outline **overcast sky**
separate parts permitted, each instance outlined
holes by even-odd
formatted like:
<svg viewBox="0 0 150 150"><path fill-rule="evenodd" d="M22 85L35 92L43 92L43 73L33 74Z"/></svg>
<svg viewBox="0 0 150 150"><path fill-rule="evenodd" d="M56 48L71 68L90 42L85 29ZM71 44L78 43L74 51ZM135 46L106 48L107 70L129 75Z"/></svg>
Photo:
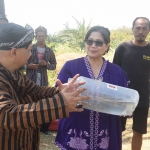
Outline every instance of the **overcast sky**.
<svg viewBox="0 0 150 150"><path fill-rule="evenodd" d="M68 24L72 28L76 28L76 23L72 16L74 16L77 20L81 22L84 18L87 24L92 20L91 25L100 25L110 28L108 29L113 29L124 26L131 27L134 19L139 16L143 16L149 18L150 18L150 0L5 0L5 12L9 21L25 26L27 23L33 27L34 29L40 25L44 26L48 29L48 33L52 34L61 30L65 28L64 24Z"/></svg>

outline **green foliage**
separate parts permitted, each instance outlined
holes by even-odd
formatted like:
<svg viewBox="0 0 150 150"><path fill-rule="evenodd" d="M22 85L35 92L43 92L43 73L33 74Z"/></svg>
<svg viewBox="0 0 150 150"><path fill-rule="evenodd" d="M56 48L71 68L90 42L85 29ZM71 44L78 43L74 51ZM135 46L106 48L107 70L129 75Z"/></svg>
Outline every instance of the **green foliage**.
<svg viewBox="0 0 150 150"><path fill-rule="evenodd" d="M49 86L53 87L53 85L54 87L56 82L57 76L57 70L53 71L48 70L47 72L48 74L48 80Z"/></svg>
<svg viewBox="0 0 150 150"><path fill-rule="evenodd" d="M110 45L112 50L115 50L116 48L121 42L133 40L134 38L132 31L132 29L124 26L115 30L111 30L111 44ZM150 35L148 35L146 40L149 41L150 41Z"/></svg>
<svg viewBox="0 0 150 150"><path fill-rule="evenodd" d="M64 43L67 43L69 47L75 49L79 51L82 51L85 47L84 40L86 32L89 30L91 22L86 26L85 21L83 18L82 22L80 22L75 18L73 17L76 22L77 26L77 28L75 29L69 28L66 24L65 28L66 26L66 29L61 31L60 32L59 34L61 39L62 39Z"/></svg>
<svg viewBox="0 0 150 150"><path fill-rule="evenodd" d="M55 52L55 54L56 56L60 54L67 53L77 52L77 49L76 48L72 48L70 47L68 42L62 44L54 43L46 44L53 49ZM53 44L55 45L52 47L50 46Z"/></svg>
<svg viewBox="0 0 150 150"><path fill-rule="evenodd" d="M53 87L54 85L55 87L57 77L59 72L62 67L61 63L59 66L58 64L56 70L50 71L52 70L48 70L47 72L48 76L48 80L49 86Z"/></svg>
<svg viewBox="0 0 150 150"><path fill-rule="evenodd" d="M110 46L112 50L115 50L116 48L121 42L126 41L132 40L133 38L132 30L130 28L126 27L123 27L115 30L111 30L111 42Z"/></svg>
<svg viewBox="0 0 150 150"><path fill-rule="evenodd" d="M57 33L55 33L51 35L50 33L47 37L47 39L46 44L50 47L55 51L57 50L55 50L58 45L63 42L62 40Z"/></svg>

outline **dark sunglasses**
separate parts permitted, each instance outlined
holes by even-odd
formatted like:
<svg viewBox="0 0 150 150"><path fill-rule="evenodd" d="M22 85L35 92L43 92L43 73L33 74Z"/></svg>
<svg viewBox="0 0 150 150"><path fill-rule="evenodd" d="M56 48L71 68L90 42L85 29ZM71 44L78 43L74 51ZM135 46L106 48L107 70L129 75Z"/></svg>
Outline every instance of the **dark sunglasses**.
<svg viewBox="0 0 150 150"><path fill-rule="evenodd" d="M90 46L94 45L93 44L94 42L97 47L102 47L104 43L107 44L103 41L99 41L101 40L96 41L90 40L92 39L89 39L85 40L85 43Z"/></svg>

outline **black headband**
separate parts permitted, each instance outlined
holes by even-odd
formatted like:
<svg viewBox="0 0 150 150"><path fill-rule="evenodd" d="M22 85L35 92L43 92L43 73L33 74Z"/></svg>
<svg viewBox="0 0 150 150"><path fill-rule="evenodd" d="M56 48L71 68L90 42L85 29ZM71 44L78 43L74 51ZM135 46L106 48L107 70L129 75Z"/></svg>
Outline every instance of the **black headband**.
<svg viewBox="0 0 150 150"><path fill-rule="evenodd" d="M19 25L12 23L9 23L1 25L0 30L0 50L11 50L13 48L20 48L27 47L32 41L34 37L34 30L28 25L27 24L25 28Z"/></svg>

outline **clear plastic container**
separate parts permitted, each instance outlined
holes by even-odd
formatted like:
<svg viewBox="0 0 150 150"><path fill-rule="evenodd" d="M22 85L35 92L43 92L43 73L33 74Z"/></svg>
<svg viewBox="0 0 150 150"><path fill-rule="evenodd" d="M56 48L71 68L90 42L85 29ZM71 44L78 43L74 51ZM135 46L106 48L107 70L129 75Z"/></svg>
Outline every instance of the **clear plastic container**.
<svg viewBox="0 0 150 150"><path fill-rule="evenodd" d="M80 76L77 80L79 82L84 81L87 83L83 85L79 88L84 87L88 88L87 89L86 91L81 94L87 96L90 96L90 99L86 101L87 103L87 105L83 107L87 109L88 109L105 113L109 114L126 116L127 115L131 115L138 103L139 99L139 95L137 91L132 89L126 88L119 86L114 85L99 81L100 80L95 80L88 78Z"/></svg>

